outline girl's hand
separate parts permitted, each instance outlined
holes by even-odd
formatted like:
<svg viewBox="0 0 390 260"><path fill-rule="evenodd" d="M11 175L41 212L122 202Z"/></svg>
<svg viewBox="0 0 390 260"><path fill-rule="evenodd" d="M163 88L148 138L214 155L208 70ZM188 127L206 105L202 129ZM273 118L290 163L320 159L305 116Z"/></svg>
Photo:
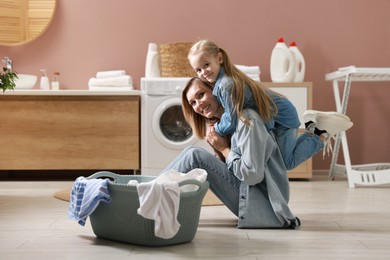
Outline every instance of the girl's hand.
<svg viewBox="0 0 390 260"><path fill-rule="evenodd" d="M228 138L226 137L222 137L217 134L212 126L211 126L207 128L206 138L207 142L216 150L220 152L226 158L230 151Z"/></svg>

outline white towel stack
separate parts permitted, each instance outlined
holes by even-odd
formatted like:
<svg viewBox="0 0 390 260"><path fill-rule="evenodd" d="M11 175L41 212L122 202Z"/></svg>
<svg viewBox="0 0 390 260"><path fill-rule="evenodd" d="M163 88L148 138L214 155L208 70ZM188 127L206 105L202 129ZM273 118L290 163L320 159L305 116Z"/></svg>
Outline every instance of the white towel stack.
<svg viewBox="0 0 390 260"><path fill-rule="evenodd" d="M251 66L239 65L235 65L235 66L249 77L254 80L260 82L260 70L259 66Z"/></svg>
<svg viewBox="0 0 390 260"><path fill-rule="evenodd" d="M133 85L132 78L131 76L126 74L127 73L123 70L114 70L110 71L105 71L97 72L96 77L94 77L90 78L88 82L89 90L102 90L106 91L119 90L123 91L126 90L133 90Z"/></svg>

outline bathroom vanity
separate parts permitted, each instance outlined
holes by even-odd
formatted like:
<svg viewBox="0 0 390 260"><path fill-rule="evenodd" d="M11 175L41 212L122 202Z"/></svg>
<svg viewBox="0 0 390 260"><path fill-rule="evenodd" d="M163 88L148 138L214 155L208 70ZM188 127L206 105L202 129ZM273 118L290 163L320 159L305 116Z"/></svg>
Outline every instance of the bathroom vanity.
<svg viewBox="0 0 390 260"><path fill-rule="evenodd" d="M0 93L0 170L113 170L140 169L140 99L138 90L130 91L105 91L71 90L48 91L40 90L17 90Z"/></svg>

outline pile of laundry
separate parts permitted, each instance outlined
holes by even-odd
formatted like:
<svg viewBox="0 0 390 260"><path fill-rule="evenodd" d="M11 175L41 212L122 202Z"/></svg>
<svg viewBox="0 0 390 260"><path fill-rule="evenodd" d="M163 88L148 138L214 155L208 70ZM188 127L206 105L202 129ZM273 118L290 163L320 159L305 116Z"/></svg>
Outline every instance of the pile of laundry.
<svg viewBox="0 0 390 260"><path fill-rule="evenodd" d="M133 90L133 86L132 77L129 75L127 75L125 70L113 70L111 71L101 71L96 73L96 76L89 79L88 84L89 90L102 90L107 91L118 90L120 91Z"/></svg>
<svg viewBox="0 0 390 260"><path fill-rule="evenodd" d="M260 82L260 70L259 66L253 66L239 65L235 65L235 66L249 77L254 80Z"/></svg>

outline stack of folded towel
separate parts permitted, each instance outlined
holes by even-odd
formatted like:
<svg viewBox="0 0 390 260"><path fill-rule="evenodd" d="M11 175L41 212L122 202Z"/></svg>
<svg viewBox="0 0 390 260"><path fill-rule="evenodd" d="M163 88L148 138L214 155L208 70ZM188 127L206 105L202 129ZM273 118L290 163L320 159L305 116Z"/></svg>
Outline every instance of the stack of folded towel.
<svg viewBox="0 0 390 260"><path fill-rule="evenodd" d="M239 65L235 65L235 66L249 77L254 80L260 82L260 70L259 66L251 66Z"/></svg>
<svg viewBox="0 0 390 260"><path fill-rule="evenodd" d="M133 90L133 85L132 78L131 76L126 74L127 73L123 70L115 70L111 71L105 71L97 72L96 77L90 78L88 83L89 89L90 90L103 90L107 91L118 90Z"/></svg>

